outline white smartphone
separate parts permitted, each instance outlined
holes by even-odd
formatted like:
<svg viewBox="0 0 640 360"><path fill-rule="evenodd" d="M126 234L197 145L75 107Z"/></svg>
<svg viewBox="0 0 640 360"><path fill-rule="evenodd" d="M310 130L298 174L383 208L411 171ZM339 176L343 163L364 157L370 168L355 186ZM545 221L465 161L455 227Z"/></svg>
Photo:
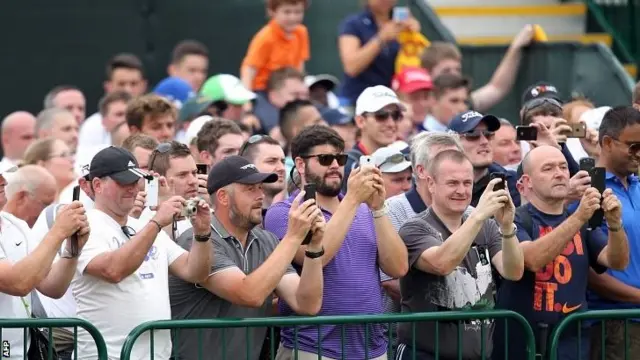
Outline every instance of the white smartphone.
<svg viewBox="0 0 640 360"><path fill-rule="evenodd" d="M396 22L401 22L407 20L409 17L410 12L408 7L400 6L398 6L393 8L392 15L392 20Z"/></svg>
<svg viewBox="0 0 640 360"><path fill-rule="evenodd" d="M146 191L146 201L145 206L150 207L158 207L159 184L159 179L155 177L151 180L146 179L145 193Z"/></svg>
<svg viewBox="0 0 640 360"><path fill-rule="evenodd" d="M359 160L359 163L360 167L374 167L375 165L373 157L369 156L361 156Z"/></svg>

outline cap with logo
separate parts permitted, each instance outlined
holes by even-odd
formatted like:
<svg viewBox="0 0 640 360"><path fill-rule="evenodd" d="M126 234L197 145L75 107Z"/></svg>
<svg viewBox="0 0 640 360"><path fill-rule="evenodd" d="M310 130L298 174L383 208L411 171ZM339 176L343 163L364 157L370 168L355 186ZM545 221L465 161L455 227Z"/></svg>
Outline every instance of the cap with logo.
<svg viewBox="0 0 640 360"><path fill-rule="evenodd" d="M304 78L305 87L306 86L309 88L313 87L317 85L324 87L328 91L332 91L335 87L339 85L339 80L335 76L328 74L319 74L317 75L309 75Z"/></svg>
<svg viewBox="0 0 640 360"><path fill-rule="evenodd" d="M496 116L488 114L484 115L476 111L472 110L460 113L451 120L449 124L449 130L459 134L471 132L483 121L487 126L487 130L492 131L497 131L500 127L500 121Z"/></svg>
<svg viewBox="0 0 640 360"><path fill-rule="evenodd" d="M200 94L209 97L213 102L222 101L235 105L242 105L256 98L256 94L245 87L242 83L240 79L235 76L227 74L218 74L207 79L200 90Z"/></svg>
<svg viewBox="0 0 640 360"><path fill-rule="evenodd" d="M191 86L185 80L175 77L168 77L159 82L153 90L152 92L169 100L179 109L192 97L196 95L195 94Z"/></svg>
<svg viewBox="0 0 640 360"><path fill-rule="evenodd" d="M259 172L256 166L243 157L234 155L224 159L213 166L209 173L207 183L207 189L209 194L213 194L222 187L235 183L246 184L271 183L278 181L278 175L274 173L263 173Z"/></svg>
<svg viewBox="0 0 640 360"><path fill-rule="evenodd" d="M191 98L186 102L183 105L179 112L178 121L180 122L184 122L191 118L199 115L209 108L209 106L214 102L209 98L201 94L197 94L197 95Z"/></svg>
<svg viewBox="0 0 640 360"><path fill-rule="evenodd" d="M396 104L404 111L404 106L398 98L395 92L386 86L380 85L366 88L359 96L356 101L355 115L361 115L365 113L371 113L376 112L385 107L391 104Z"/></svg>
<svg viewBox="0 0 640 360"><path fill-rule="evenodd" d="M320 111L322 119L326 121L329 126L340 126L354 124L353 117L349 116L337 109L326 108L322 108Z"/></svg>
<svg viewBox="0 0 640 360"><path fill-rule="evenodd" d="M531 100L539 98L550 98L562 103L559 92L555 86L549 83L545 82L539 82L528 87L523 94L522 99L522 104L524 107L524 104Z"/></svg>
<svg viewBox="0 0 640 360"><path fill-rule="evenodd" d="M106 177L110 177L121 185L129 185L137 182L141 178L150 175L139 168L137 161L133 155L125 149L118 147L111 146L102 150L95 155L91 161L88 174L87 179Z"/></svg>
<svg viewBox="0 0 640 360"><path fill-rule="evenodd" d="M377 149L372 155L375 163L382 173L396 173L401 172L411 167L411 163L407 161L405 155L398 150L390 146Z"/></svg>
<svg viewBox="0 0 640 360"><path fill-rule="evenodd" d="M422 90L433 90L433 85L432 78L426 70L422 68L417 68L409 67L404 69L395 75L392 81L392 87L394 91L407 94Z"/></svg>

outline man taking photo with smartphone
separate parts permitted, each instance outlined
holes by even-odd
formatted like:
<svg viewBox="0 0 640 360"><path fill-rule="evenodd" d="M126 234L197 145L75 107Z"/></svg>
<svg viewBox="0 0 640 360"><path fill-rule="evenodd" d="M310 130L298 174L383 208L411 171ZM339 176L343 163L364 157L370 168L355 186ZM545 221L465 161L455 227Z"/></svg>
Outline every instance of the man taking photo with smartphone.
<svg viewBox="0 0 640 360"><path fill-rule="evenodd" d="M607 268L624 269L629 261L629 246L622 226L620 202L610 188L601 193L593 186L586 190L576 210L570 214L564 206L569 190L569 171L566 159L559 149L549 146L540 146L529 152L522 161L523 171L521 183L525 189L529 203L516 210L517 237L524 255L525 273L521 280L505 279L499 288L497 307L517 312L525 317L534 331L536 338L537 350L544 360L550 355L545 347L556 324L570 314L587 310L586 293L588 275L591 267L594 271L601 273ZM497 322L493 360L526 358L525 336L518 324L510 320L508 324L508 338L504 339L506 331L505 322ZM588 331L583 331L580 340L574 326L561 338L557 358L571 360L588 359L589 345ZM599 208L603 211L608 229L608 237L601 228L588 229L590 220ZM581 345L581 357L577 357L577 344ZM504 353L506 340L509 345L509 354Z"/></svg>

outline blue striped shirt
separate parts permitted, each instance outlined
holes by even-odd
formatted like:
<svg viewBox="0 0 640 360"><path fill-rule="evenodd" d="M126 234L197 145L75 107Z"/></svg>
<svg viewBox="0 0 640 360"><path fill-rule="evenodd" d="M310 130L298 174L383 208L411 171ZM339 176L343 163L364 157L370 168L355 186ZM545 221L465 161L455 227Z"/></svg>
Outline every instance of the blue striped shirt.
<svg viewBox="0 0 640 360"><path fill-rule="evenodd" d="M361 204L341 247L332 260L324 268L324 287L322 308L318 315L346 315L383 314L380 279L378 268L378 257L377 240L372 215L366 204ZM369 325L369 339L365 339L365 325L348 325L344 327L344 354L342 354L341 325L323 325L320 329L320 339L317 326L300 326L297 333L298 349L317 354L320 340L322 356L337 359L343 358L356 360L365 358L365 347L368 347L368 358L374 358L383 355L388 347L383 324ZM264 220L265 228L281 239L286 235L289 210L297 192L289 198L270 207ZM294 348L294 328L282 328L282 345L290 349ZM288 305L281 300L279 305L282 316L295 314ZM322 211L326 221L330 220L332 214L323 209ZM342 201L342 194L338 197Z"/></svg>

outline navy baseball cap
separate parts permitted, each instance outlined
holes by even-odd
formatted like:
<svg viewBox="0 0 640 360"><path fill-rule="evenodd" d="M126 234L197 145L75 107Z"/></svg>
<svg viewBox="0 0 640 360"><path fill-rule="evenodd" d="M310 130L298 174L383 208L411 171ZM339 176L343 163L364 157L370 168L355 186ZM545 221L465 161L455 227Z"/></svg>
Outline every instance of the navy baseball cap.
<svg viewBox="0 0 640 360"><path fill-rule="evenodd" d="M347 115L336 109L325 108L323 109L319 109L321 113L321 117L326 121L329 126L337 126L353 124L353 118Z"/></svg>
<svg viewBox="0 0 640 360"><path fill-rule="evenodd" d="M547 82L539 82L528 87L523 94L522 99L522 106L528 102L534 99L543 98L550 98L555 100L562 104L563 102L560 98L559 92L555 86Z"/></svg>
<svg viewBox="0 0 640 360"><path fill-rule="evenodd" d="M257 167L242 156L234 155L227 157L213 166L209 173L207 183L207 189L209 194L213 194L221 188L234 183L246 184L273 183L279 179L277 173L262 173L258 171Z"/></svg>
<svg viewBox="0 0 640 360"><path fill-rule="evenodd" d="M500 121L496 116L488 114L484 115L476 111L471 110L459 114L454 117L449 124L449 130L459 134L471 132L483 121L487 126L487 130L492 131L497 131L500 127Z"/></svg>

